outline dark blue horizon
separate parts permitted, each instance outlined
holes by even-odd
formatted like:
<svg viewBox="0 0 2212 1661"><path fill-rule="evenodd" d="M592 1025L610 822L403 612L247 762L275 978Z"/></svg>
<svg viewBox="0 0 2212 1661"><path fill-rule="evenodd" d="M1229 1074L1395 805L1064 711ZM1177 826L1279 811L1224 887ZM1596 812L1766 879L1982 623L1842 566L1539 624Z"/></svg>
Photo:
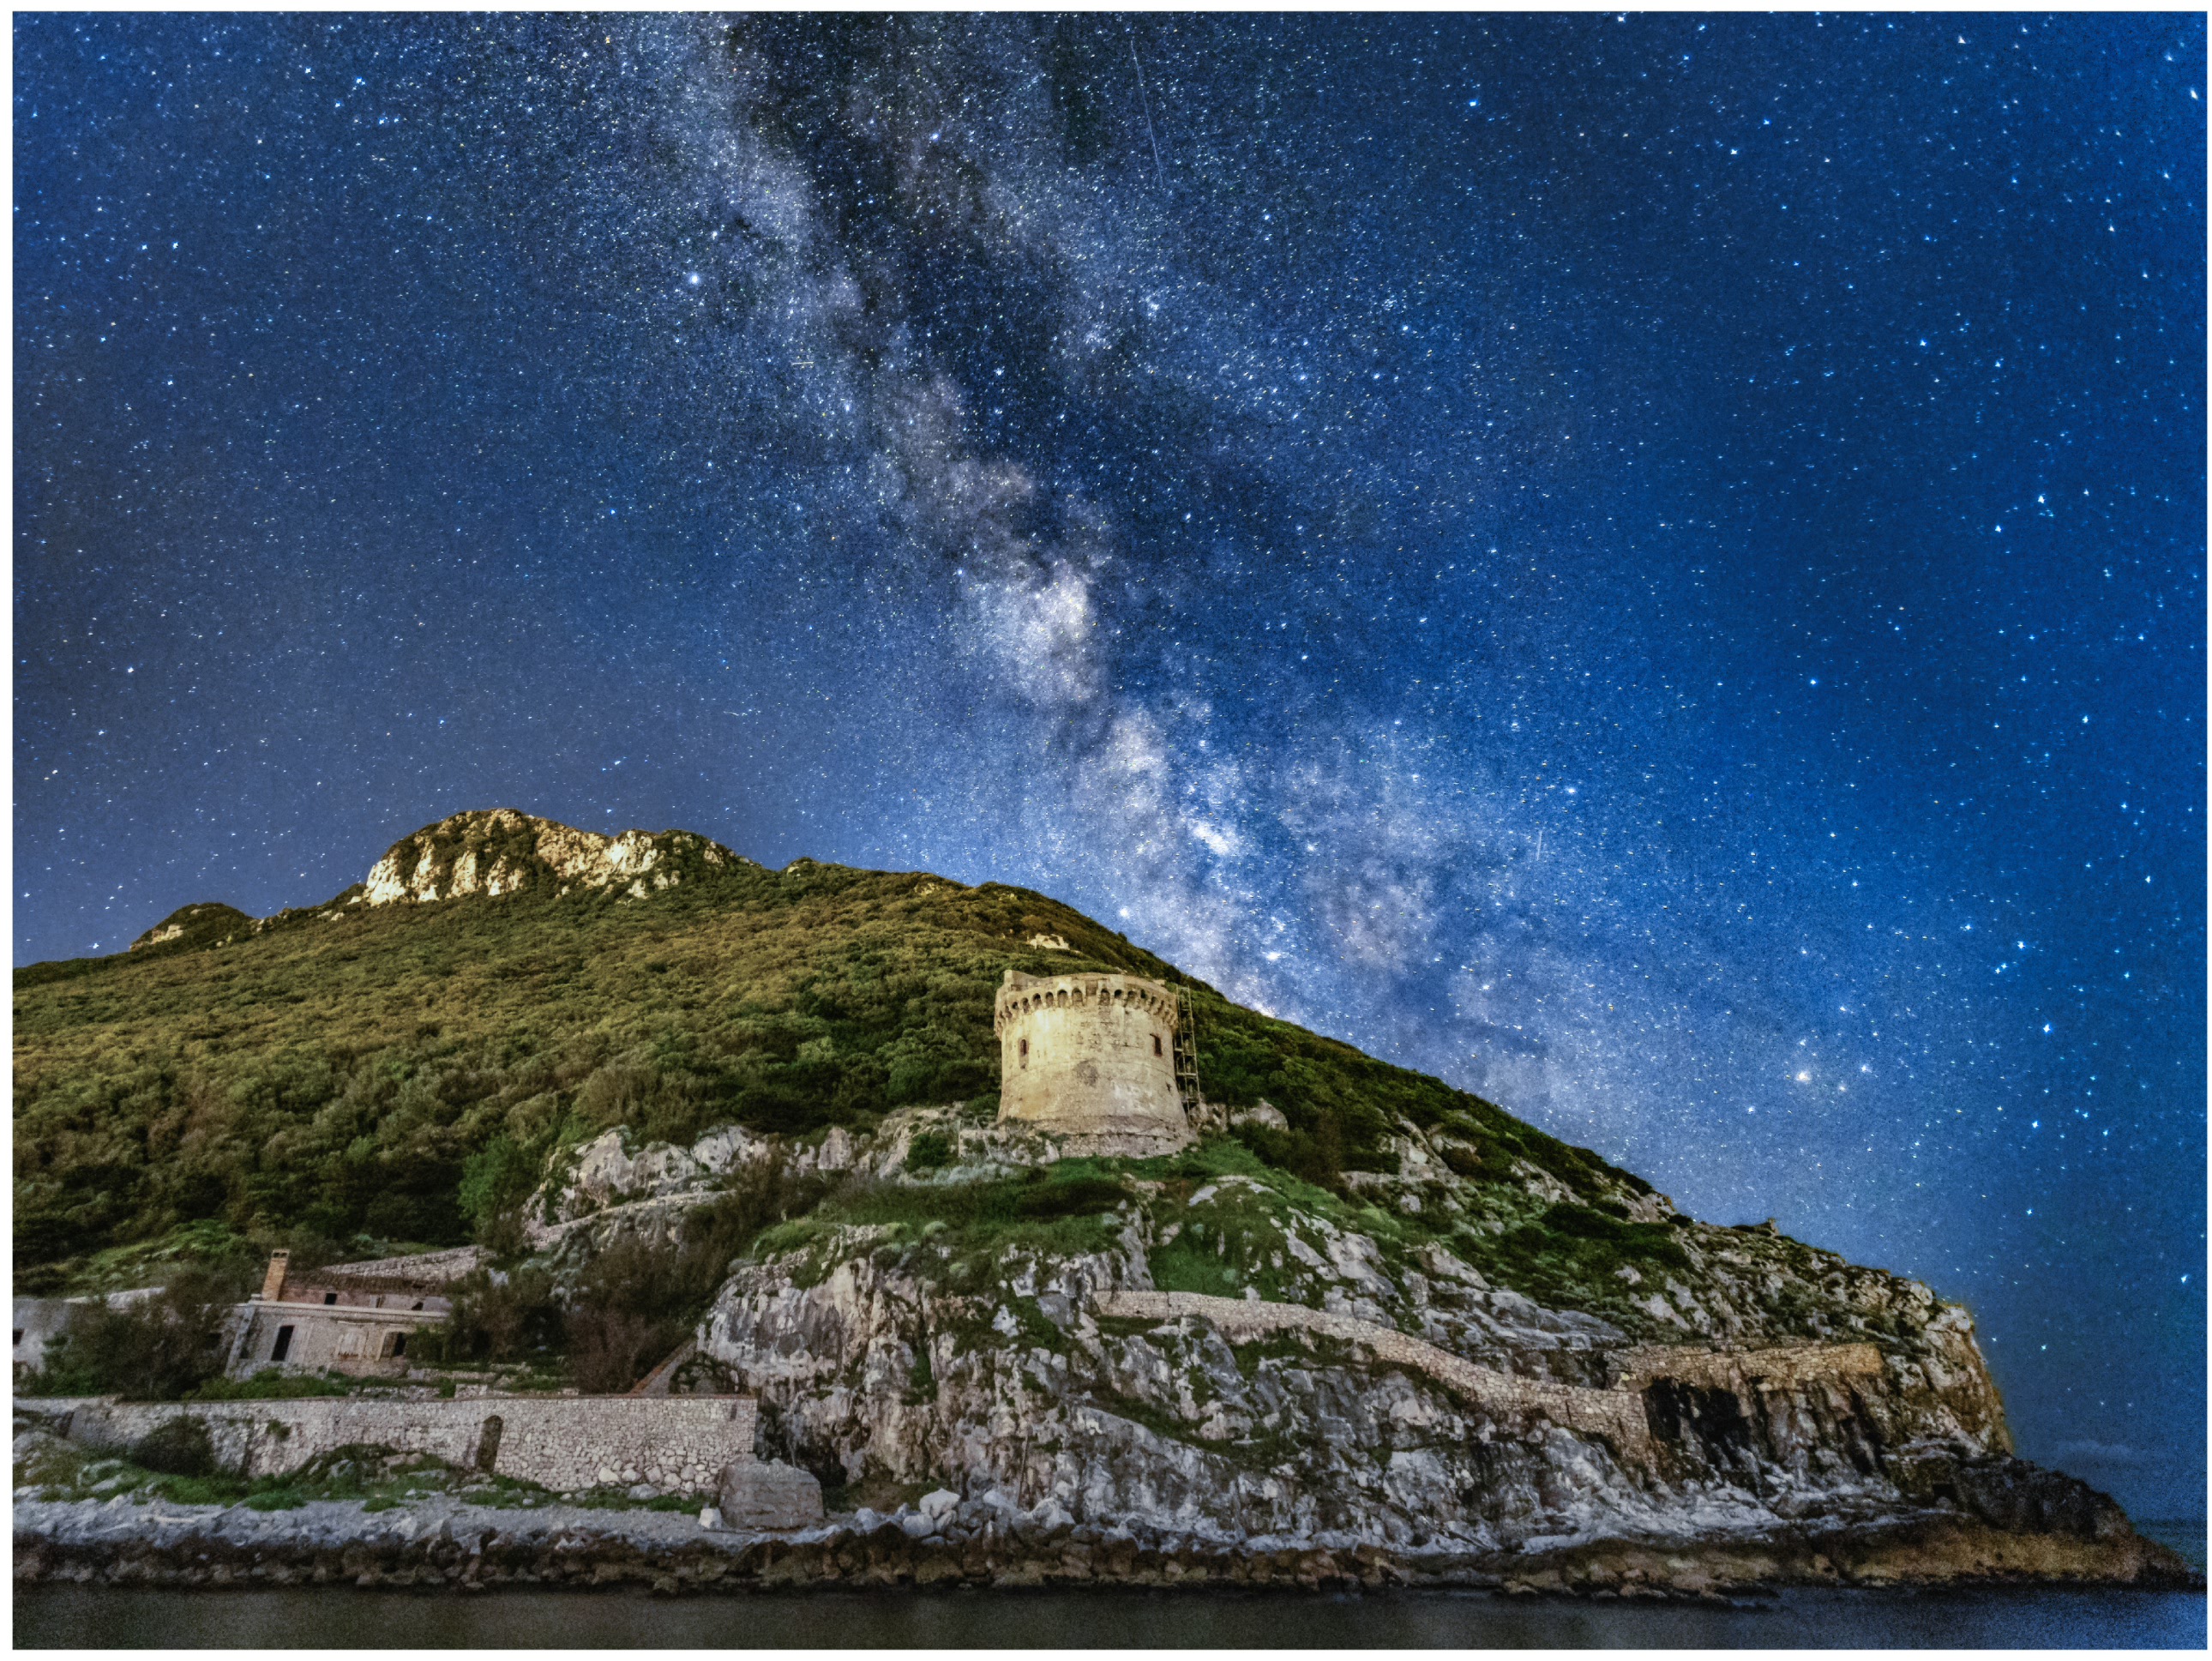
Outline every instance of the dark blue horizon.
<svg viewBox="0 0 2212 1661"><path fill-rule="evenodd" d="M1042 888L1255 1004L1468 1087L1644 1175L1699 1216L1758 1220L1920 1279L1974 1309L2027 1456L2075 1469L2149 1516L2201 1512L2205 1478L2204 20L2189 15L847 18L104 15L15 21L15 962L113 952L181 904L222 899L258 914L328 897L398 837L458 809L507 805L592 829L690 828L775 866L799 855Z"/></svg>

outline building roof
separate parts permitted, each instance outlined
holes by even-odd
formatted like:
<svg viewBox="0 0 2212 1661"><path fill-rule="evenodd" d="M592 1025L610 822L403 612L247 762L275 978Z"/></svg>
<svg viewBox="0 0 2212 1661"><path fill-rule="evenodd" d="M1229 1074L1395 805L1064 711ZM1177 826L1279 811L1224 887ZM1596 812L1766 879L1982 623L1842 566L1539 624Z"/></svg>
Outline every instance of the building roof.
<svg viewBox="0 0 2212 1661"><path fill-rule="evenodd" d="M480 1268L489 1255L479 1245L337 1264L299 1272L295 1278L302 1284L333 1285L367 1290L428 1290L443 1287Z"/></svg>

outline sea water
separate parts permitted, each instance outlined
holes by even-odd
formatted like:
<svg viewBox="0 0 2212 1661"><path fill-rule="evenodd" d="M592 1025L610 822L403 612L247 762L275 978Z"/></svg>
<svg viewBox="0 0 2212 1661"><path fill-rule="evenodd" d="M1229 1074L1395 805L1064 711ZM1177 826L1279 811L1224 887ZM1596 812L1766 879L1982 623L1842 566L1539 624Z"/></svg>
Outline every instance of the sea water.
<svg viewBox="0 0 2212 1661"><path fill-rule="evenodd" d="M781 1591L665 1597L629 1591L283 1590L175 1591L41 1585L16 1591L14 1642L19 1647L512 1648L1040 1647L1710 1647L2203 1648L2208 1632L2203 1594L2059 1590L1909 1591L1800 1590L1719 1603L1604 1602L1407 1591L1351 1595L1137 1591Z"/></svg>

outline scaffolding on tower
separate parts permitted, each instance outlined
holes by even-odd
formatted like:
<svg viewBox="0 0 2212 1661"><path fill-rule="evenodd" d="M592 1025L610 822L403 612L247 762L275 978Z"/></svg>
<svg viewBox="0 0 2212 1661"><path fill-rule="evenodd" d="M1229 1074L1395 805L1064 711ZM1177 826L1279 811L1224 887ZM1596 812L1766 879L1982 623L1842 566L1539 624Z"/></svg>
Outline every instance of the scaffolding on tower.
<svg viewBox="0 0 2212 1661"><path fill-rule="evenodd" d="M1198 1074L1194 1001L1188 988L1177 988L1178 1019L1173 1042L1175 1077L1187 1118L1194 1125L1202 1120L1205 1106Z"/></svg>

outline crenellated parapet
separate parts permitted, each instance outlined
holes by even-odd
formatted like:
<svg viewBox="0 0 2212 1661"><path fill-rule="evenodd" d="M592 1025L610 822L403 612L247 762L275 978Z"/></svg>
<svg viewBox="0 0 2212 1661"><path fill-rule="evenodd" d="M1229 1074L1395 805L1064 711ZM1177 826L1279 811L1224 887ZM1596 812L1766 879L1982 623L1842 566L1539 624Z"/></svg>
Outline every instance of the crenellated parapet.
<svg viewBox="0 0 2212 1661"><path fill-rule="evenodd" d="M1033 977L1009 969L998 992L994 1007L994 1032L1003 1034L1009 1020L1041 1009L1113 1006L1140 1010L1158 1019L1170 1034L1180 1023L1180 1003L1172 989L1157 982L1133 976L1095 973Z"/></svg>

